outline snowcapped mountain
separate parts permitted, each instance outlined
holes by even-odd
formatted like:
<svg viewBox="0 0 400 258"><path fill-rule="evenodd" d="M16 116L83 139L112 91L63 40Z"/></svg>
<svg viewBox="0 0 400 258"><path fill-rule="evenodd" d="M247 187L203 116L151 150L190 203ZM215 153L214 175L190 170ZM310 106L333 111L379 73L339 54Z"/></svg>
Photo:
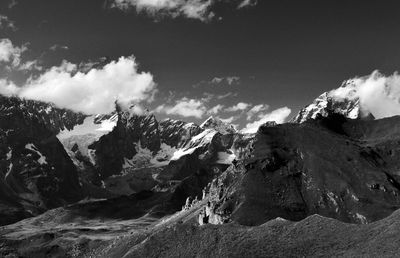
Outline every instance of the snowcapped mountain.
<svg viewBox="0 0 400 258"><path fill-rule="evenodd" d="M210 222L221 223L232 219L244 224L262 223L277 216L295 220L303 218L309 214L318 213L352 222L363 222L387 215L390 209L386 207L383 199L390 200L390 207L398 207L400 201L397 197L397 153L393 144L397 138L397 119L381 123L365 120L352 120L361 116L358 98L339 99L330 91L323 94L301 112L295 120L300 123L310 120L302 126L294 123L288 125L266 124L254 134L242 134L233 127L212 116L200 125L171 119L159 121L150 112L139 116L129 109L121 109L118 105L113 113L88 116L57 108L46 103L2 97L0 109L0 168L3 175L0 179L0 205L7 207L2 210L0 223L5 224L40 213L46 210L86 198L105 198L129 196L145 192L154 197L154 207L162 203L162 212L176 212L187 203L187 198L209 198L210 205L203 214ZM369 206L358 205L359 196L367 196L374 202ZM331 113L337 113L349 118L337 123ZM247 217L248 210L257 210L257 217ZM370 189L382 189L383 195L375 195ZM312 120L320 116L329 122L321 123ZM330 146L336 146L339 152L333 155ZM355 160L358 168L353 172L354 165L346 164ZM329 174L331 180L327 183L321 178ZM375 139L367 147L362 144L370 139ZM374 207L378 207L382 210L376 213ZM342 201L338 196L347 196ZM381 172L381 166L387 174ZM379 148L373 147L378 142ZM356 171L363 171L362 176Z"/></svg>
<svg viewBox="0 0 400 258"><path fill-rule="evenodd" d="M51 104L35 101L29 101L13 98L1 97L0 120L1 124L0 133L0 166L3 176L0 180L3 192L0 196L0 202L15 203L8 208L19 214L16 218L34 215L41 211L80 199L84 197L99 198L130 194L144 190L165 189L164 185L169 185L172 179L175 185L187 184L181 180L201 175L204 179L192 186L192 194L201 194L201 190L217 171L222 171L234 161L235 156L232 149L234 128L214 118L207 119L203 126L170 119L166 119L160 122L151 114L137 115L128 109L122 110L117 106L115 113L99 115L84 115L55 107ZM180 194L178 198L179 202L184 202L186 198ZM8 223L7 219L0 223Z"/></svg>
<svg viewBox="0 0 400 258"><path fill-rule="evenodd" d="M318 97L309 105L300 110L296 117L292 119L292 122L298 123L302 123L310 119L314 119L320 116L325 117L332 113L340 114L346 117L351 119L355 119L363 117L359 99L355 95L354 82L353 80L349 80L344 82L338 89L323 93ZM339 96L344 90L346 93L346 97Z"/></svg>
<svg viewBox="0 0 400 258"><path fill-rule="evenodd" d="M149 190L160 182L165 183L159 176L162 171L168 180L181 173L182 169L187 166L192 166L188 173L193 173L206 162L208 168L212 164L227 166L236 157L230 149L233 143L233 132L236 132L233 126L228 125L219 120L212 118L207 119L201 126L167 118L159 123L152 114L136 115L128 110L117 109L117 111L109 115L88 116L81 125L77 125L71 130L61 131L57 136L61 141L80 172L82 183L95 185L115 194L130 194L142 190ZM138 180L143 182L139 185L131 182ZM195 162L200 159L199 165L187 164Z"/></svg>
<svg viewBox="0 0 400 258"><path fill-rule="evenodd" d="M200 128L205 129L213 129L223 134L236 133L237 133L237 131L233 125L226 123L219 119L212 116L211 116L203 122L200 126Z"/></svg>

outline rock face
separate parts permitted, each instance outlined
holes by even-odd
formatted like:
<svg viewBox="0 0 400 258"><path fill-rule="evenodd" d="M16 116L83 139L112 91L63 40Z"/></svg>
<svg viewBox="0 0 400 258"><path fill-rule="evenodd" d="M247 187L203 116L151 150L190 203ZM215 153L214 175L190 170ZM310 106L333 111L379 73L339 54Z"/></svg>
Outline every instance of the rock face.
<svg viewBox="0 0 400 258"><path fill-rule="evenodd" d="M400 125L400 117L373 121L350 120L340 115L330 115L327 117L309 121L302 124L286 124L275 126L260 127L252 145L253 150L240 163L231 166L205 190L209 192L208 215L215 221L235 221L245 225L258 225L277 217L293 220L301 220L312 214L317 214L338 219L342 221L356 223L367 223L384 218L400 207L400 178L398 172L398 163L393 161L399 156L398 147L394 147L392 143L400 140L397 129Z"/></svg>
<svg viewBox="0 0 400 258"><path fill-rule="evenodd" d="M77 171L61 144L55 136L61 130L72 127L83 121L84 115L57 108L49 104L32 101L26 101L15 98L0 97L0 207L0 225L16 221L24 217L35 215L46 209L53 208L68 203L74 202L82 198L82 194L77 175Z"/></svg>
<svg viewBox="0 0 400 258"><path fill-rule="evenodd" d="M353 92L351 88L355 88L353 80L348 80L343 83L340 88L332 91L323 93L317 98L309 105L300 110L296 117L292 119L292 122L298 123L302 123L306 121L311 119L315 119L319 116L325 117L332 113L339 114L351 119L355 119L367 116L373 117L369 114L363 114L361 108L359 100L357 97L352 97ZM339 95L335 92L345 91L349 91L348 96L350 97L343 98L336 95Z"/></svg>

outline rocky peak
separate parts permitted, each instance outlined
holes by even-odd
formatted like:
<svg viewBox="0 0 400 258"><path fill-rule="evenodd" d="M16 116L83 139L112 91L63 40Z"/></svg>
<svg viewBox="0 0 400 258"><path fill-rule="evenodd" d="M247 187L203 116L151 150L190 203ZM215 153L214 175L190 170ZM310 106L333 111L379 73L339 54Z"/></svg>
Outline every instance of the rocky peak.
<svg viewBox="0 0 400 258"><path fill-rule="evenodd" d="M160 136L163 143L168 144L166 145L177 147L181 147L187 143L193 136L197 135L203 131L199 126L193 123L187 123L182 121L171 119L165 119L159 123Z"/></svg>
<svg viewBox="0 0 400 258"><path fill-rule="evenodd" d="M237 133L237 130L233 127L235 126L226 123L219 119L212 116L211 115L208 119L203 122L200 126L200 128L205 129L213 129L221 133L222 134L228 134Z"/></svg>
<svg viewBox="0 0 400 258"><path fill-rule="evenodd" d="M323 93L318 97L309 105L300 110L296 117L291 121L297 123L302 123L308 120L318 118L316 117L320 115L324 117L331 113L341 114L347 118L353 119L357 119L363 117L362 113L359 98L355 94L356 90L355 88L355 84L353 80L348 80L343 82L341 86L338 89Z"/></svg>
<svg viewBox="0 0 400 258"><path fill-rule="evenodd" d="M15 97L6 97L0 95L0 123L4 118L4 123L0 124L7 126L14 130L20 128L28 123L32 122L40 124L48 130L55 134L65 129L71 129L76 125L82 123L86 116L86 115L68 110L55 107L52 103L30 100L26 100ZM12 121L17 124L9 123Z"/></svg>

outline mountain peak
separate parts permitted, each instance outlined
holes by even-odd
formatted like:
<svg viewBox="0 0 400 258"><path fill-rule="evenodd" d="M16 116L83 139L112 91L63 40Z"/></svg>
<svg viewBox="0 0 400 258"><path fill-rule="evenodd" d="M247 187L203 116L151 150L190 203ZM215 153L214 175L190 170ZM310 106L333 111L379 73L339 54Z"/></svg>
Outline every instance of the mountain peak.
<svg viewBox="0 0 400 258"><path fill-rule="evenodd" d="M234 127L234 126L224 122L221 119L211 116L203 122L200 126L200 128L205 129L214 129L217 131L218 131L223 134L236 133L237 131Z"/></svg>
<svg viewBox="0 0 400 258"><path fill-rule="evenodd" d="M310 104L301 109L297 115L292 121L296 123L302 123L306 121L311 119L315 119L318 115L322 115L324 117L328 116L329 113L333 113L340 114L348 118L353 119L357 119L363 117L359 98L355 94L355 84L354 80L348 80L344 81L340 87L334 90L327 92L325 92L319 96Z"/></svg>

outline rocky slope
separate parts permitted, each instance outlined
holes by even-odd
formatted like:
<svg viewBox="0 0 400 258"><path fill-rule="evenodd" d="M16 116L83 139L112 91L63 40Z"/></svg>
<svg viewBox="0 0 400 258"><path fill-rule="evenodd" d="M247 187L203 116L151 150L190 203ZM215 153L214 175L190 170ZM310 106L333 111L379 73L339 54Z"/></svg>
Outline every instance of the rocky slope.
<svg viewBox="0 0 400 258"><path fill-rule="evenodd" d="M67 257L188 257L194 254L198 257L317 257L325 256L356 257L394 257L398 254L400 242L399 233L399 210L382 220L368 224L350 224L317 215L312 215L301 221L293 222L280 218L276 218L258 226L249 227L232 223L221 225L207 225L199 226L193 218L198 212L200 204L162 220L149 216L140 216L141 210L134 216L135 209L122 209L115 206L115 202L108 202L103 206L93 207L93 204L79 204L69 208L73 211L82 211L78 215L61 208L53 210L35 218L31 218L0 229L0 255L6 257ZM103 216L108 213L111 219L101 221L88 211L94 208ZM122 216L130 210L132 220ZM122 211L113 215L112 210L116 208Z"/></svg>
<svg viewBox="0 0 400 258"><path fill-rule="evenodd" d="M4 97L0 97L0 204L0 224L4 224L17 221L25 217L35 215L47 209L52 208L79 200L82 196L81 187L78 180L76 169L61 144L54 135L61 130L71 128L76 124L81 123L85 117L81 114L76 114L66 110L56 108L49 104Z"/></svg>
<svg viewBox="0 0 400 258"><path fill-rule="evenodd" d="M400 117L395 117L383 120L367 121L351 120L339 115L332 114L327 117L309 121L302 124L288 124L260 127L252 145L253 150L249 153L250 157L229 168L208 187L210 203L205 206L202 217L204 221L218 224L227 221L234 221L246 225L258 225L277 217L293 220L300 220L312 214L317 214L338 219L342 221L356 223L367 223L384 218L400 207L398 162L393 161L399 156L397 143L400 139L396 129L400 124Z"/></svg>

